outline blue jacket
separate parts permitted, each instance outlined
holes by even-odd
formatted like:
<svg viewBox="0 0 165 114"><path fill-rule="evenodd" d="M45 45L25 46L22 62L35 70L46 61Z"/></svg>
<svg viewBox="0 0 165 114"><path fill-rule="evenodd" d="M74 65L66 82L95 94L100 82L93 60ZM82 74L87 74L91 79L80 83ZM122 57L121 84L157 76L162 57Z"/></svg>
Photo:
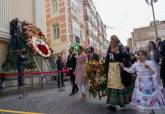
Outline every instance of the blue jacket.
<svg viewBox="0 0 165 114"><path fill-rule="evenodd" d="M25 55L20 55L22 54L18 55L17 60L17 67L22 67L20 66L24 67L28 59L27 58Z"/></svg>

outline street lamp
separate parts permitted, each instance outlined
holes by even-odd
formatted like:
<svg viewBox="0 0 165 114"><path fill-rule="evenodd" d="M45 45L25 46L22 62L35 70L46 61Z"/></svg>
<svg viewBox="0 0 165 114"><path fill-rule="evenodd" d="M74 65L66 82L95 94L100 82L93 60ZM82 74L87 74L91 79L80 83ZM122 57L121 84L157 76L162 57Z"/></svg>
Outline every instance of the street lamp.
<svg viewBox="0 0 165 114"><path fill-rule="evenodd" d="M153 17L154 22L155 34L156 38L158 38L158 34L157 29L155 18L154 6L153 3L159 1L157 0L145 0L148 5L151 5L152 9Z"/></svg>

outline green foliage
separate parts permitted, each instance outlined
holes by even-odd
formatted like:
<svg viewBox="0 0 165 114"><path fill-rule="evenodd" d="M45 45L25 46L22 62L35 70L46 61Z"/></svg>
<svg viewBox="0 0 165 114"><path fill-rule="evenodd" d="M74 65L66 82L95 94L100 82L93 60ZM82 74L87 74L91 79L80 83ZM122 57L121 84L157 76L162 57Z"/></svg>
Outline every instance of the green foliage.
<svg viewBox="0 0 165 114"><path fill-rule="evenodd" d="M17 62L16 64L17 60L18 50L14 50L11 44L11 42L10 40L8 47L8 52L6 58L6 60L2 66L3 70L5 71L16 70L16 68L17 66L16 67ZM19 34L19 38L18 42L19 40L19 45L20 49L23 48L25 48L27 52L27 56L28 60L26 65L25 68L30 69L34 69L35 67L35 63L33 57L33 52L32 54L31 50L27 44L25 39L23 33L21 33Z"/></svg>
<svg viewBox="0 0 165 114"><path fill-rule="evenodd" d="M12 70L16 70L16 57L17 59L16 55L16 51L8 51L6 58L6 60L2 66L3 70L7 71ZM9 48L8 47L8 49L9 49Z"/></svg>

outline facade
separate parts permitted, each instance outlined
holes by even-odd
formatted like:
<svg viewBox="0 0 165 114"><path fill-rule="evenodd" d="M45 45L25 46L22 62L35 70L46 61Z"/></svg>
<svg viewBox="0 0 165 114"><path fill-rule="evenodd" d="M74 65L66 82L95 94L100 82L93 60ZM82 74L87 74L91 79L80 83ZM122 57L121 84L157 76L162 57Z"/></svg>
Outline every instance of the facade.
<svg viewBox="0 0 165 114"><path fill-rule="evenodd" d="M101 55L104 51L105 46L104 46L106 39L107 35L106 34L106 27L103 23L101 18L100 17L100 16L96 9L92 0L84 0L83 5L84 3L84 13L85 29L85 36L86 44L89 46L91 46L95 48L95 51Z"/></svg>
<svg viewBox="0 0 165 114"><path fill-rule="evenodd" d="M97 19L96 17L97 21L97 33L96 44L97 44L95 48L96 50L96 52L97 50L100 55L105 55L105 53L107 50L109 44L107 39L106 41L107 36L106 31L106 25L103 24L102 20L99 15L97 11ZM97 46L98 44L98 48Z"/></svg>
<svg viewBox="0 0 165 114"><path fill-rule="evenodd" d="M41 29L44 33L46 29L44 25L43 24L45 20L44 6L44 0L9 0L0 0L0 49L1 47L0 54L0 68L4 61L7 53L7 48L10 37L10 29L9 25L11 20L15 18L19 18L20 21L25 20L34 24L41 28Z"/></svg>
<svg viewBox="0 0 165 114"><path fill-rule="evenodd" d="M72 46L77 45L81 45L85 47L93 46L95 48L97 52L101 54L102 53L103 49L102 45L104 40L106 40L106 27L103 23L92 1L93 0L45 0L46 4L46 17L47 35L48 39L50 39L52 50L53 48L54 54L55 56L62 52L64 52L64 53L66 57L69 47Z"/></svg>
<svg viewBox="0 0 165 114"><path fill-rule="evenodd" d="M0 0L0 49L1 47L0 53L1 57L0 58L0 68L4 61L7 53L7 47L10 37L10 29L9 25L11 20L17 18L21 21L23 21L24 20L33 24L40 28L44 34L46 34L49 44L53 50L55 55L56 54L63 52L65 53L68 52L69 47L76 44L86 46L86 47L90 46L94 46L97 52L101 54L105 50L106 46L106 27L103 23L92 1L93 0Z"/></svg>
<svg viewBox="0 0 165 114"><path fill-rule="evenodd" d="M149 26L139 28L135 28L131 34L131 42L129 42L129 45L133 51L136 51L140 49L145 49L148 44L148 41L152 40L155 41L155 37L156 39L155 34L154 24L152 21ZM160 37L163 41L165 38L165 21L156 21L157 29L158 33L158 37Z"/></svg>
<svg viewBox="0 0 165 114"><path fill-rule="evenodd" d="M83 42L83 30L84 32L83 23L84 25L83 16L83 0L46 0L46 17L47 35L48 39L50 39L52 49L53 49L55 55L56 55L62 52L67 53L70 46L75 44L76 43L81 45Z"/></svg>

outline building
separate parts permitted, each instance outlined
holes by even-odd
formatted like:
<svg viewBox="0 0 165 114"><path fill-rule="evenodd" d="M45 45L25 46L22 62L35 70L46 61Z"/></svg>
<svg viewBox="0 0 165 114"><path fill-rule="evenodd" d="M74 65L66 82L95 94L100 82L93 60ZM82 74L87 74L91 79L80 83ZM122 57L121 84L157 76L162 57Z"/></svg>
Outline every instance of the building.
<svg viewBox="0 0 165 114"><path fill-rule="evenodd" d="M48 39L50 39L52 50L53 48L54 54L56 57L60 52L65 52L65 57L67 54L68 50L70 46L74 46L81 45L85 47L94 46L92 47L96 48L96 51L100 53L103 49L101 48L103 40L106 39L106 28L101 19L92 1L93 0L45 0L46 4L46 17L47 35Z"/></svg>
<svg viewBox="0 0 165 114"><path fill-rule="evenodd" d="M85 35L86 45L87 43L89 47L90 46L94 47L96 52L102 55L102 54L104 51L105 46L104 46L106 39L107 35L106 34L106 26L104 25L100 16L96 9L94 4L92 0L84 0L84 13L85 29Z"/></svg>
<svg viewBox="0 0 165 114"><path fill-rule="evenodd" d="M46 30L46 26L44 26L45 20L45 16L44 9L45 5L44 4L44 0L0 0L0 49L1 47L0 54L0 69L5 59L7 53L7 49L8 43L10 39L10 29L9 25L11 20L17 18L22 21L23 20L25 20L34 24L41 28L41 29L45 34Z"/></svg>
<svg viewBox="0 0 165 114"><path fill-rule="evenodd" d="M149 26L139 28L135 28L131 34L131 43L130 41L129 45L133 51L136 51L140 49L145 49L148 44L148 41L152 40L155 41L155 37L156 39L155 34L154 24L152 21ZM156 21L157 29L158 33L158 37L162 38L163 41L165 38L165 21Z"/></svg>
<svg viewBox="0 0 165 114"><path fill-rule="evenodd" d="M84 28L83 13L83 0L45 0L46 4L46 17L47 35L48 39L52 40L51 41L51 46L53 50L55 55L57 55L62 52L66 52L67 53L70 46L75 45L75 44L82 45L83 41Z"/></svg>
<svg viewBox="0 0 165 114"><path fill-rule="evenodd" d="M102 21L101 16L100 18L98 11L97 14L97 19L96 17L97 21L97 34L98 32L97 37L96 44L99 46L94 48L97 48L95 49L99 51L97 52L101 55L105 54L105 53L107 50L107 43L106 45L107 42L106 37L107 39L106 29L106 25L104 25L104 23Z"/></svg>

